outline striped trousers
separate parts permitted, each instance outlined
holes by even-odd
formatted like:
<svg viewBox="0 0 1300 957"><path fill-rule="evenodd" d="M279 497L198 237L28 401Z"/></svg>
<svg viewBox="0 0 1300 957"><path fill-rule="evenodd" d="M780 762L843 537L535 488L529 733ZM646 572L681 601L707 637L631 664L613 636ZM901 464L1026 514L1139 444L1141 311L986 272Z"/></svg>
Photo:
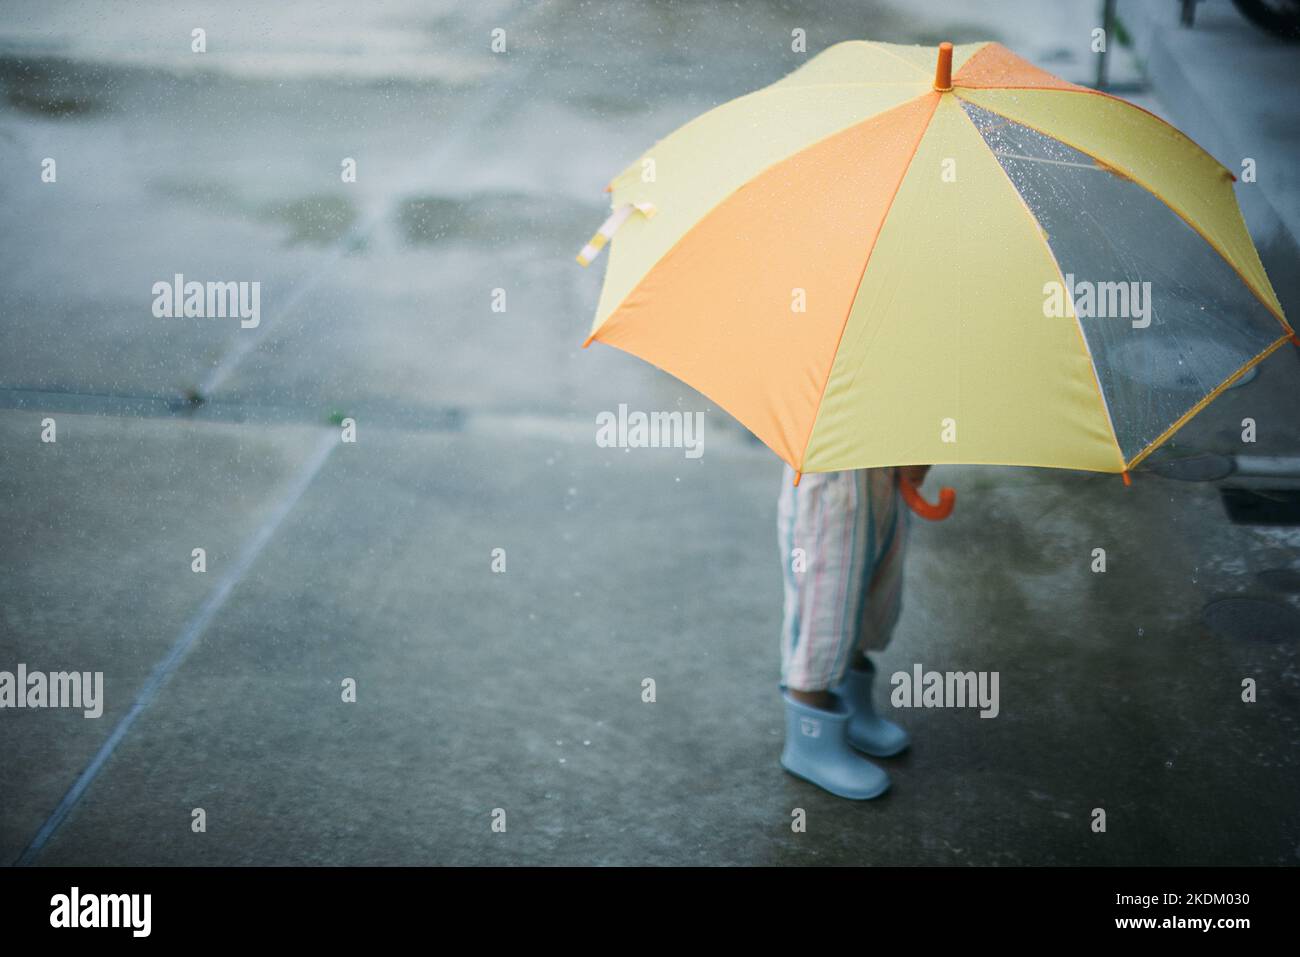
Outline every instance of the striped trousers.
<svg viewBox="0 0 1300 957"><path fill-rule="evenodd" d="M911 514L897 492L896 469L890 467L803 475L797 487L793 485L794 471L786 465L778 506L778 539L784 572L784 610L781 640L781 686L798 691L820 691L837 684L849 666L854 648L864 652L881 650L888 644L901 610L902 567Z"/></svg>

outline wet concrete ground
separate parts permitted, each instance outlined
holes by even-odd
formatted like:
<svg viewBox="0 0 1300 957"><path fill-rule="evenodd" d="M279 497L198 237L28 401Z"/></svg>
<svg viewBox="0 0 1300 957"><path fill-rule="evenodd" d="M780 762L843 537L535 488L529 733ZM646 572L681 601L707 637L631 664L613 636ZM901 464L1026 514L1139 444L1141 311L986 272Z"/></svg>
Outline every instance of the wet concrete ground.
<svg viewBox="0 0 1300 957"><path fill-rule="evenodd" d="M811 51L853 35L902 42L999 39L1067 78L1086 81L1092 10L1007 3L917 12L842 4L812 21L781 4L733 5L503 4L440 12L407 3L324 11L314 34L296 33L292 10L254 15L142 6L136 23L15 4L0 22L0 157L32 175L4 179L0 295L0 667L105 672L103 718L52 710L0 712L0 860L43 864L426 863L1294 864L1300 854L1296 636L1211 631L1200 613L1214 599L1251 596L1294 611L1300 529L1232 525L1212 485L1019 469L941 468L935 478L959 489L959 511L944 525L916 527L902 622L881 669L998 670L1000 716L941 709L901 714L916 739L886 799L859 806L828 797L778 769L782 717L776 689L781 580L773 532L780 464L698 395L614 349L581 350L603 267L579 270L571 258L602 218L605 180L645 145L709 106L776 78L799 63L784 38L804 25ZM1257 453L1296 454L1296 354L1284 350L1187 428L1167 454L1240 450L1240 420L1258 420ZM263 282L263 324L153 319L150 286L174 275ZM617 405L705 411L705 454L596 448L592 420ZM199 67L171 48L206 18L215 65ZM505 61L486 51L495 25L518 43ZM356 444L330 442L341 415L358 419ZM64 817L59 807L88 766L96 770ZM38 182L42 157L58 157L58 184ZM343 156L358 159L359 183L338 181ZM58 443L38 441L44 417L56 418ZM207 549L207 573L190 571L192 548ZM808 811L807 833L790 832L792 809ZM1089 571L1096 547L1107 549L1108 572ZM1258 702L1240 701L1245 677L1258 682ZM1090 830L1093 808L1106 809L1107 833ZM496 287L507 289L507 313L489 309ZM192 809L205 809L207 833L191 832ZM491 571L494 548L506 549L506 572ZM343 680L356 680L357 702L341 701ZM492 832L493 809L506 810L506 833ZM654 678L658 700L642 702L643 679Z"/></svg>

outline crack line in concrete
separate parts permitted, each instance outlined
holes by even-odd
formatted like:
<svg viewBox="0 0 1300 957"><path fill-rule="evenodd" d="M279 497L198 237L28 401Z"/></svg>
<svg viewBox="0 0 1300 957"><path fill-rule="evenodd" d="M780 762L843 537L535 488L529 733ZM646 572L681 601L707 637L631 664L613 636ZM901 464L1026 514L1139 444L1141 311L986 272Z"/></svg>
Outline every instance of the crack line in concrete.
<svg viewBox="0 0 1300 957"><path fill-rule="evenodd" d="M315 426L323 422L320 410L293 406L244 403L236 400L216 400L199 404L184 403L161 395L81 392L51 387L42 389L0 388L0 411L57 414L61 413L139 419L158 418L199 423L258 426ZM594 419L571 412L541 409L482 409L474 411L459 406L395 407L358 403L339 412L366 424L367 429L433 434L510 434L570 442L591 441L596 427ZM708 442L710 450L761 450L765 447L725 412L709 408L699 414L713 416Z"/></svg>
<svg viewBox="0 0 1300 957"><path fill-rule="evenodd" d="M321 425L327 420L322 407L280 405L234 400L218 400L195 403L167 395L87 392L55 387L39 388L0 388L0 411L21 411L33 413L92 415L140 419L159 418L199 422L258 425ZM337 413L377 424L393 424L409 430L446 432L462 430L467 413L459 406L432 406L420 408L380 407L367 401L347 406Z"/></svg>
<svg viewBox="0 0 1300 957"><path fill-rule="evenodd" d="M31 864L80 800L131 729L137 719L149 706L215 617L244 576L252 567L281 524L304 494L339 443L339 435L332 430L325 434L272 511L244 546L236 560L177 638L164 658L159 661L138 693L130 709L118 722L109 736L16 861L18 867Z"/></svg>

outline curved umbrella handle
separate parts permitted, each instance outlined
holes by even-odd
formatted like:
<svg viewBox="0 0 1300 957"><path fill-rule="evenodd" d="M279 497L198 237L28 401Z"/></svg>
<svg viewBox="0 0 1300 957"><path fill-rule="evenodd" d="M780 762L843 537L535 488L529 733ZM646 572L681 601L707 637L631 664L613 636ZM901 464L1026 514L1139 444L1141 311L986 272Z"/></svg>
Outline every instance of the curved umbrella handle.
<svg viewBox="0 0 1300 957"><path fill-rule="evenodd" d="M912 511L922 518L932 521L940 521L949 517L955 505L955 490L947 487L940 488L939 503L930 503L923 498L917 486L900 473L898 479L899 489L904 501Z"/></svg>

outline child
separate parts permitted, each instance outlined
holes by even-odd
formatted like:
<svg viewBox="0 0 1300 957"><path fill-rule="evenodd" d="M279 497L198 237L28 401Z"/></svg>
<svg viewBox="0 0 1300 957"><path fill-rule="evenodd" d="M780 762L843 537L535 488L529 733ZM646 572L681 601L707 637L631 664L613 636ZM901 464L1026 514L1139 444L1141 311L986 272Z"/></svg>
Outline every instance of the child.
<svg viewBox="0 0 1300 957"><path fill-rule="evenodd" d="M778 537L784 569L784 614L781 651L781 684L786 710L786 740L781 762L788 771L842 797L861 800L879 797L890 785L888 773L862 755L888 757L904 751L910 738L901 727L875 714L871 699L874 668L865 653L886 647L901 610L901 571L911 516L898 491L900 473L919 486L930 466L890 467L803 475L795 487L793 470L786 465L778 507Z"/></svg>

